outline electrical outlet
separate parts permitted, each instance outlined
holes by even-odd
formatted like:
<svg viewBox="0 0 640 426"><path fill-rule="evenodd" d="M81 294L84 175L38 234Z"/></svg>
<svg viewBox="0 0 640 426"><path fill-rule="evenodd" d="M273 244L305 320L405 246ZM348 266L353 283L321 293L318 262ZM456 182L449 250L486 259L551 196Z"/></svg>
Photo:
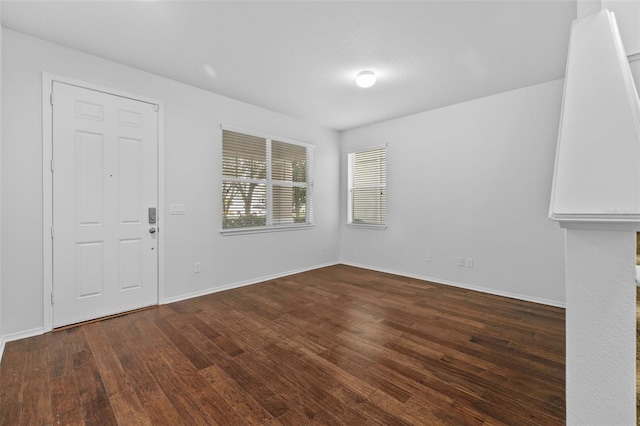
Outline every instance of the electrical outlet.
<svg viewBox="0 0 640 426"><path fill-rule="evenodd" d="M432 259L430 254L427 254L425 257L425 261L427 262L431 262Z"/></svg>
<svg viewBox="0 0 640 426"><path fill-rule="evenodd" d="M465 261L465 266L469 268L472 268L473 266L473 258L466 258Z"/></svg>
<svg viewBox="0 0 640 426"><path fill-rule="evenodd" d="M197 262L195 263L194 264L194 272L196 273L200 273L201 271L201 262Z"/></svg>
<svg viewBox="0 0 640 426"><path fill-rule="evenodd" d="M458 260L458 266L464 267L465 265L465 259L464 257L460 257Z"/></svg>

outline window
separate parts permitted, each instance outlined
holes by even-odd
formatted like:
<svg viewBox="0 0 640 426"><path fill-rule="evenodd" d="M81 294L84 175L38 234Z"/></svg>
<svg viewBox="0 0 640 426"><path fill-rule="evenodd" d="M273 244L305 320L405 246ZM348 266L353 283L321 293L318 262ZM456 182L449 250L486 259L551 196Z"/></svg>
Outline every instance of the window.
<svg viewBox="0 0 640 426"><path fill-rule="evenodd" d="M312 224L312 211L313 189L312 179L313 155L313 146L295 142L289 142L223 128L222 141L222 221L223 233L244 230L268 230L279 228L299 227Z"/></svg>
<svg viewBox="0 0 640 426"><path fill-rule="evenodd" d="M348 156L348 223L355 225L364 225L376 227L385 227L386 223L386 147L349 153Z"/></svg>

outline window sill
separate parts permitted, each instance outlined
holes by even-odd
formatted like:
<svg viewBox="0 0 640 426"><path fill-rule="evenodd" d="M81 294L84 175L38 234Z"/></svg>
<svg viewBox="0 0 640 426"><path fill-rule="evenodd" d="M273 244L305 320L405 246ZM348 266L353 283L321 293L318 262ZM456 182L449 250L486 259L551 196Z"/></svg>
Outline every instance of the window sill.
<svg viewBox="0 0 640 426"><path fill-rule="evenodd" d="M347 223L346 226L350 228L370 229L377 230L386 230L387 226L386 225L372 224L365 224Z"/></svg>
<svg viewBox="0 0 640 426"><path fill-rule="evenodd" d="M266 226L261 227L245 228L237 228L225 229L220 231L223 236L265 233L288 231L299 230L306 230L314 228L316 226L313 224L302 224L300 225L278 225L266 227Z"/></svg>

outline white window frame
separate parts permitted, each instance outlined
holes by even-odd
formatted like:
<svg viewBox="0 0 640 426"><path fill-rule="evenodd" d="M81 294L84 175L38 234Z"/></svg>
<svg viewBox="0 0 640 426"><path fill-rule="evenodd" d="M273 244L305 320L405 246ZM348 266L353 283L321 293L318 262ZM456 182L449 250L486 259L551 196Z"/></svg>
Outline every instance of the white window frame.
<svg viewBox="0 0 640 426"><path fill-rule="evenodd" d="M387 229L388 218L387 215L388 211L387 206L388 199L387 184L388 146L386 145L369 146L369 147L355 149L347 152L347 221L346 225L349 227L379 230L383 230ZM385 224L359 223L353 223L353 162L352 155L358 153L376 150L385 149Z"/></svg>
<svg viewBox="0 0 640 426"><path fill-rule="evenodd" d="M235 182L251 182L266 185L266 202L267 206L266 225L253 227L221 229L221 235L235 235L296 230L310 229L314 227L313 207L314 201L314 186L315 166L314 155L315 145L287 138L221 124L221 131L229 131L259 138L266 140L266 179L255 179L224 177L222 169L220 176L220 187L222 187L222 181ZM276 180L272 180L272 154L271 145L272 141L280 142L305 147L307 154L307 183L302 183ZM307 189L306 212L307 221L303 223L287 224L273 224L273 186L305 187ZM220 152L220 159L223 155L222 149L223 144L221 135Z"/></svg>

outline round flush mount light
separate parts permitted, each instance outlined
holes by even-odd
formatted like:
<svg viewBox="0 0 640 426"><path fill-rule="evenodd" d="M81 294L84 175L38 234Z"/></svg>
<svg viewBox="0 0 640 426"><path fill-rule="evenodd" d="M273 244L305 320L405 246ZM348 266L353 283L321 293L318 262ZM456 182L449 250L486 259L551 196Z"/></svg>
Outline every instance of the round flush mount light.
<svg viewBox="0 0 640 426"><path fill-rule="evenodd" d="M366 88L370 87L374 85L376 81L376 77L375 74L371 71L362 71L357 75L356 79L356 83L359 87Z"/></svg>

